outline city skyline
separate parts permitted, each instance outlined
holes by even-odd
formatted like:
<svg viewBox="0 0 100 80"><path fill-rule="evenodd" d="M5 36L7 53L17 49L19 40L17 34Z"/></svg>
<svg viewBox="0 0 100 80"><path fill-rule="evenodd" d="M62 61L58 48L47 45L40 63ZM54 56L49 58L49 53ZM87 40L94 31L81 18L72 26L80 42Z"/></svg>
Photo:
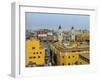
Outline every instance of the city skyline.
<svg viewBox="0 0 100 80"><path fill-rule="evenodd" d="M53 14L49 13L35 13L27 12L29 13L25 13L25 17L26 15L25 20L26 29L30 30L45 29L52 29L57 30L59 25L61 25L63 30L70 30L72 26L76 28L74 29L80 29L85 30L83 29L89 30L89 16L87 15L82 15L68 14L57 14L51 13Z"/></svg>

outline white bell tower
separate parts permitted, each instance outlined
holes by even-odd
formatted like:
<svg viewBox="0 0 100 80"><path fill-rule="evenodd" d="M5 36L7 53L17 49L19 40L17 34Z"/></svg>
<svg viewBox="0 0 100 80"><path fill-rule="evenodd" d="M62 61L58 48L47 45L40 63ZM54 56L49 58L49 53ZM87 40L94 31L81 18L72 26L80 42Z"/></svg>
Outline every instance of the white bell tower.
<svg viewBox="0 0 100 80"><path fill-rule="evenodd" d="M63 38L63 34L61 26L59 26L58 31L58 39L59 43L62 43Z"/></svg>
<svg viewBox="0 0 100 80"><path fill-rule="evenodd" d="M74 41L75 41L75 31L73 26L71 29L71 40Z"/></svg>

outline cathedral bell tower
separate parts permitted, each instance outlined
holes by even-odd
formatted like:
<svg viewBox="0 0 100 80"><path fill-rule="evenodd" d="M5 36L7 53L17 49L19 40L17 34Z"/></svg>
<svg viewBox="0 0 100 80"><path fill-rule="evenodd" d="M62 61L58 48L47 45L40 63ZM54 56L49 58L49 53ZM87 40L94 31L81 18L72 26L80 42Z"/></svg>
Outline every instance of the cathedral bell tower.
<svg viewBox="0 0 100 80"><path fill-rule="evenodd" d="M58 28L58 39L59 43L62 43L63 38L63 34L61 26L61 24Z"/></svg>

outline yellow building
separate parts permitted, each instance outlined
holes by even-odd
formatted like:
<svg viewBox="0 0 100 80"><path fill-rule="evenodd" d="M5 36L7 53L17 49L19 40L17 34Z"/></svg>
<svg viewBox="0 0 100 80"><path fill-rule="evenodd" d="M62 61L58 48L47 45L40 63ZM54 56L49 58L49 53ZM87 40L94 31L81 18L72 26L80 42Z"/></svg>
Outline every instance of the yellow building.
<svg viewBox="0 0 100 80"><path fill-rule="evenodd" d="M44 65L45 63L45 51L41 46L40 42L38 40L34 39L28 39L30 40L26 40L26 66L32 65L30 66L37 65Z"/></svg>
<svg viewBox="0 0 100 80"><path fill-rule="evenodd" d="M57 65L73 65L77 64L75 65L82 64L88 64L89 62L89 58L84 57L84 54L89 54L89 50L88 47L85 47L81 48L83 47L79 48L72 45L73 47L66 48L62 46L64 45L60 45L59 43L53 43L55 44L51 45L51 49L55 56L56 56L56 60L55 60Z"/></svg>
<svg viewBox="0 0 100 80"><path fill-rule="evenodd" d="M82 33L78 35L76 37L77 42L78 41L89 41L89 33Z"/></svg>

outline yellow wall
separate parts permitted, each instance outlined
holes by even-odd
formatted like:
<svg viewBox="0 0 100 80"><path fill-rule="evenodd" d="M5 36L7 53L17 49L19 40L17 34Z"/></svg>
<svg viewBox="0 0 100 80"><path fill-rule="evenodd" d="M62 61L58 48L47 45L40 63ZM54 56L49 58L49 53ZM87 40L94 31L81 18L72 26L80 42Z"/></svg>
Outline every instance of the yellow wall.
<svg viewBox="0 0 100 80"><path fill-rule="evenodd" d="M28 65L31 60L32 63L36 63L36 65L43 65L45 62L44 58L45 60L45 53L44 49L42 49L39 41L34 39L29 39L31 40L26 40L26 65Z"/></svg>
<svg viewBox="0 0 100 80"><path fill-rule="evenodd" d="M60 52L60 53L57 54L57 59L58 63L56 64L61 65L72 65L76 63L77 61L78 63L78 57L79 57L77 53L67 53L69 52L65 53Z"/></svg>
<svg viewBox="0 0 100 80"><path fill-rule="evenodd" d="M57 59L57 65L73 65L77 64L75 65L82 64L88 64L86 61L79 59L79 56L80 52L65 52L61 50L63 49L59 49L60 47L61 46L55 45L51 45L51 48L54 53L55 55L56 53ZM83 53L89 53L89 51L82 51L81 53L85 54ZM59 48L58 48L58 47L59 47Z"/></svg>

